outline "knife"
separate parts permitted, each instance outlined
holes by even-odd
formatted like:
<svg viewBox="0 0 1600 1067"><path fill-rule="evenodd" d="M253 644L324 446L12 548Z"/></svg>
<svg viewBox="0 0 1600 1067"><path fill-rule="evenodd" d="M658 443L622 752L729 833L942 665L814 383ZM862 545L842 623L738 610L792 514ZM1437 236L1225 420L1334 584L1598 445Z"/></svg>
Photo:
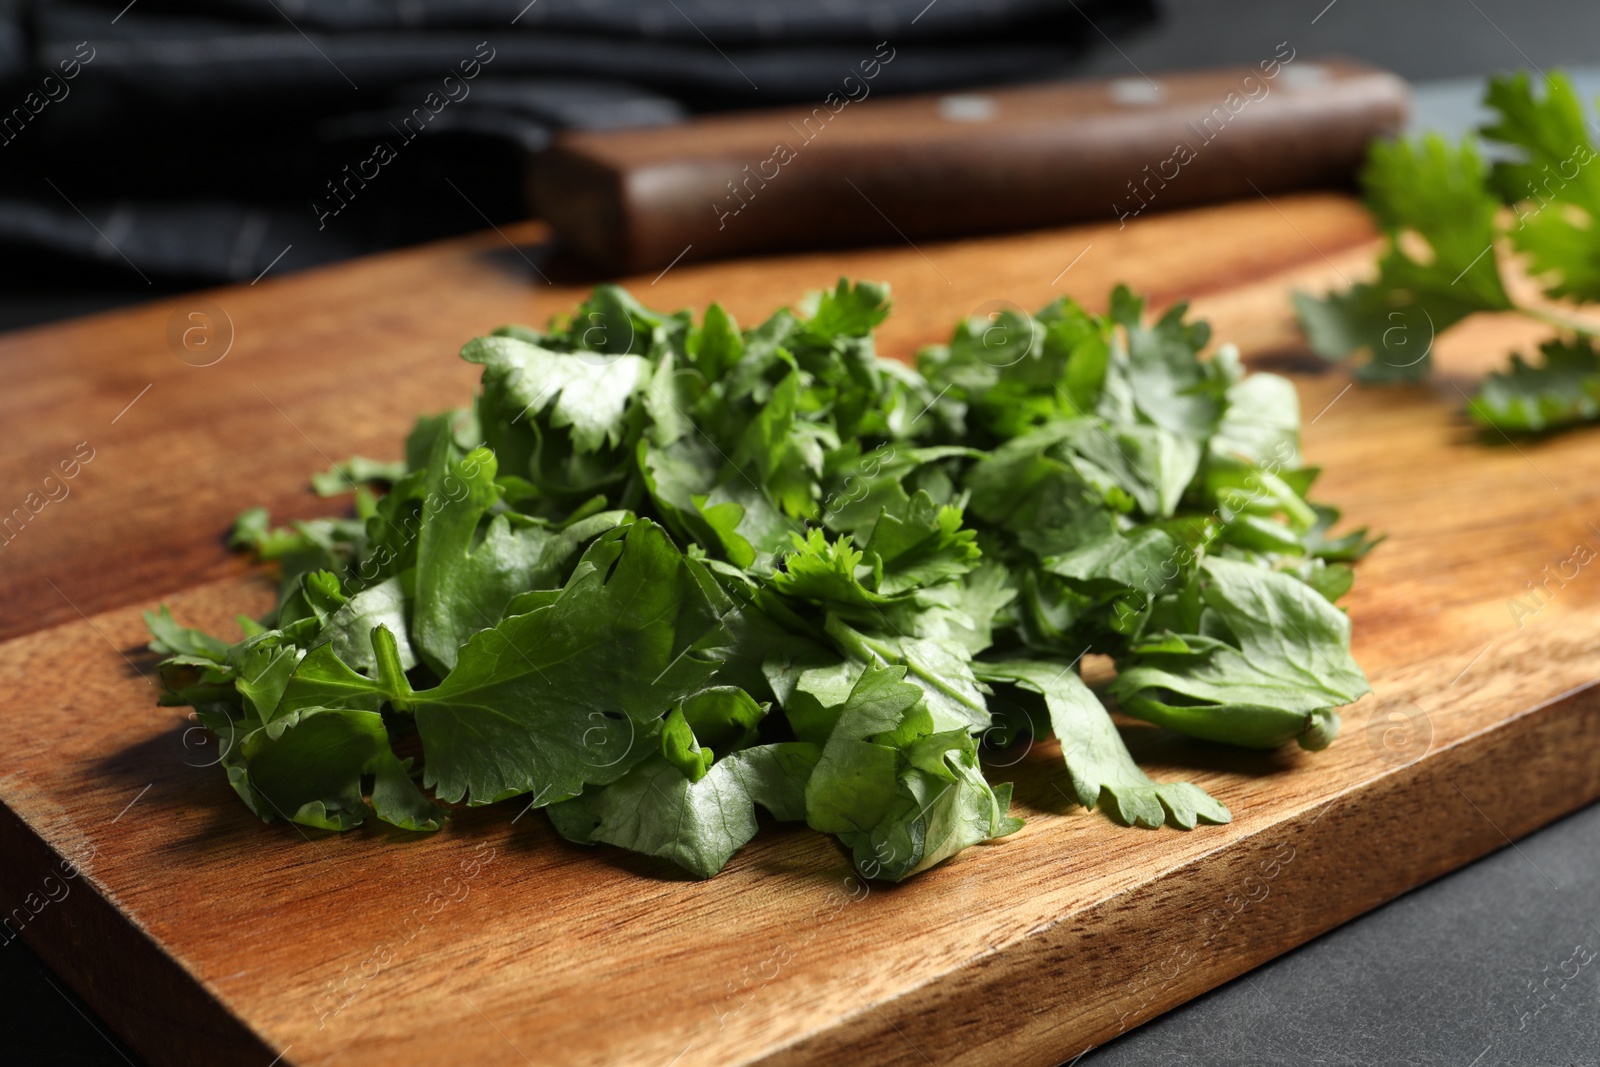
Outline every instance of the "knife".
<svg viewBox="0 0 1600 1067"><path fill-rule="evenodd" d="M1049 83L982 91L890 97L872 96L866 76L850 78L818 105L714 115L667 128L567 132L533 162L528 186L534 208L567 246L610 271L626 273L749 253L954 237L1097 219L1126 223L1146 212L1317 185L1346 184L1362 162L1370 139L1400 132L1408 110L1407 85L1394 74L1347 60L1304 60L1284 46L1256 66L1139 78Z"/></svg>

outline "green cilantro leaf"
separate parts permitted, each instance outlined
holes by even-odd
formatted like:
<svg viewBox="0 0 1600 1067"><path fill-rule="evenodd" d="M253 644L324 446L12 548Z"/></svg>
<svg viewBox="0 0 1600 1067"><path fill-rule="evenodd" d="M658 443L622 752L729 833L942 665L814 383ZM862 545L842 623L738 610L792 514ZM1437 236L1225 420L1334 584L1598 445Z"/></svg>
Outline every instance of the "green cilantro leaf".
<svg viewBox="0 0 1600 1067"><path fill-rule="evenodd" d="M759 805L780 821L796 821L805 818L805 785L820 755L815 745L787 742L751 748L722 758L693 782L663 756L655 756L632 769L619 780L548 808L553 825L568 839L582 844L607 843L672 861L698 877L707 879L720 871L734 853L755 835L757 828L755 808Z"/></svg>
<svg viewBox="0 0 1600 1067"><path fill-rule="evenodd" d="M1224 411L1223 384L1214 367L1195 358L1209 341L1209 324L1183 321L1187 306L1180 303L1167 310L1153 325L1144 323L1142 300L1120 285L1112 294L1110 318L1124 329L1127 339L1126 349L1114 348L1110 367L1113 378L1122 383L1142 419L1176 437L1202 443L1212 436ZM1114 404L1103 401L1103 412L1115 412Z"/></svg>
<svg viewBox="0 0 1600 1067"><path fill-rule="evenodd" d="M442 675L454 667L459 650L470 634L497 624L513 597L522 592L557 587L566 565L585 542L628 519L626 512L601 512L559 529L508 511L487 517L501 495L496 485L497 459L488 449L478 449L454 464L443 457L431 468L436 472L428 489L444 502L422 526L417 539L413 628L422 658Z"/></svg>
<svg viewBox="0 0 1600 1067"><path fill-rule="evenodd" d="M1502 196L1516 207L1517 225L1509 231L1514 246L1529 255L1533 274L1553 276L1546 292L1553 297L1589 301L1600 300L1600 234L1593 229L1600 216L1600 170L1589 166L1597 156L1590 142L1588 120L1570 81L1558 72L1548 76L1543 99L1535 99L1530 77L1524 72L1490 81L1484 103L1498 113L1497 120L1482 131L1486 139L1516 149L1516 158L1497 160L1492 177Z"/></svg>
<svg viewBox="0 0 1600 1067"><path fill-rule="evenodd" d="M218 729L229 742L223 762L234 790L267 822L279 818L322 829L343 830L360 824L373 812L384 821L407 830L436 830L442 813L426 799L409 776L409 765L394 756L381 717L376 712L309 708L284 715L267 724L248 718ZM363 775L374 777L370 806L361 794Z"/></svg>
<svg viewBox="0 0 1600 1067"><path fill-rule="evenodd" d="M355 491L365 484L374 482L391 484L400 480L407 472L407 464L402 461L380 461L357 455L337 464L328 470L311 476L313 489L320 496L329 497Z"/></svg>
<svg viewBox="0 0 1600 1067"><path fill-rule="evenodd" d="M1136 766L1105 708L1083 682L1073 665L1034 661L982 662L977 671L988 681L1009 683L1043 696L1053 732L1060 743L1076 800L1086 808L1099 807L1125 825L1157 827L1168 821L1183 829L1193 829L1198 822L1223 823L1231 821L1229 810L1192 783L1184 782L1157 784Z"/></svg>
<svg viewBox="0 0 1600 1067"><path fill-rule="evenodd" d="M1600 419L1600 355L1587 338L1568 341L1556 340L1541 345L1542 363L1535 365L1524 361L1520 355L1512 354L1509 369L1486 376L1468 410L1482 424L1508 431L1530 433L1544 432Z"/></svg>
<svg viewBox="0 0 1600 1067"><path fill-rule="evenodd" d="M619 445L624 435L623 419L630 399L643 380L649 364L640 356L623 354L605 357L553 352L511 337L487 337L474 340L463 349L462 358L486 366L485 378L499 386L504 403L530 418L550 409L549 426L569 429L576 452L594 452L606 444Z"/></svg>
<svg viewBox="0 0 1600 1067"><path fill-rule="evenodd" d="M707 653L726 642L721 615L730 608L700 564L683 556L659 526L642 519L599 536L586 552L555 602L473 634L463 646L456 666L438 687L403 696L403 703L413 709L426 752L425 779L441 799L482 804L529 791L546 800L577 794L586 783L613 781L650 752L650 742L668 710L709 681L716 665Z"/></svg>
<svg viewBox="0 0 1600 1067"><path fill-rule="evenodd" d="M852 850L858 870L866 876L899 880L951 857L968 846L1016 831L1022 821L1008 816L1010 786L991 789L978 768L975 744L965 728L936 733L918 686L904 682L905 669L868 667L859 675L845 701L832 710L834 722L806 790L806 815L811 827L836 834Z"/></svg>
<svg viewBox="0 0 1600 1067"><path fill-rule="evenodd" d="M1349 619L1317 592L1292 577L1235 560L1214 557L1204 563L1199 584L1202 606L1194 632L1171 634L1134 652L1109 689L1127 713L1194 736L1254 747L1273 747L1292 739L1311 751L1326 747L1338 733L1339 717L1332 709L1355 701L1370 690L1349 652Z"/></svg>
<svg viewBox="0 0 1600 1067"><path fill-rule="evenodd" d="M1496 216L1501 204L1488 185L1488 171L1471 140L1454 147L1435 134L1417 142L1375 142L1362 180L1369 208L1389 242L1379 264L1379 279L1319 301L1300 293L1294 299L1313 348L1330 359L1343 359L1361 349L1368 353L1367 361L1356 367L1357 376L1371 381L1416 380L1430 372L1433 337L1474 312L1512 309L1492 248L1498 236ZM1401 236L1408 236L1425 246L1426 253L1411 250Z"/></svg>

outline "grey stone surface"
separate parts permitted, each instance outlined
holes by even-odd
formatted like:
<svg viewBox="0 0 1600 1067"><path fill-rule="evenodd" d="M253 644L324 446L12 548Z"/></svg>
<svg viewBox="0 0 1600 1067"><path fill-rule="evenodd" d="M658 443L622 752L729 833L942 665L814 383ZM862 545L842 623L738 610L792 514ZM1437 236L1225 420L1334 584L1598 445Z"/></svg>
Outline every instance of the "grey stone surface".
<svg viewBox="0 0 1600 1067"><path fill-rule="evenodd" d="M1206 1067L1322 1065L1329 1067L1593 1067L1600 1058L1600 804L1582 811L1356 920L1079 1058L1075 1067Z"/></svg>

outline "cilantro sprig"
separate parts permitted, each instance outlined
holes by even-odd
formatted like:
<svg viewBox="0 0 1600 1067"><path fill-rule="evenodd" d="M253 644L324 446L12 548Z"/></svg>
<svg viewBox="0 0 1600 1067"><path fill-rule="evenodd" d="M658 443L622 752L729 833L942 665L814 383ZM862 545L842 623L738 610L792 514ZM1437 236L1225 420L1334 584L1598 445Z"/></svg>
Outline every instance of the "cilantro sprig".
<svg viewBox="0 0 1600 1067"><path fill-rule="evenodd" d="M1228 808L1190 782L1153 780L1134 763L1107 705L1203 739L1253 746L1325 747L1339 728L1336 709L1367 692L1337 599L1371 541L1361 531L1330 538L1337 511L1305 499L1316 472L1299 457L1297 397L1287 380L1243 371L1231 347L1202 360L1210 331L1175 308L1153 322L1124 288L1102 317L1069 302L960 323L949 344L923 350L915 369L877 357L871 332L889 311L884 287L844 281L746 331L716 304L701 318L656 313L609 285L546 331L512 326L466 344L462 357L483 367L482 388L472 408L419 418L397 463L355 458L315 478L318 493L353 492L353 514L274 527L259 508L239 517L233 542L281 564L280 604L233 644L178 625L164 609L148 617L168 704L189 705L217 737L229 783L258 816L340 831L374 818L409 831L437 830L455 805L539 806L568 840L634 849L710 877L758 831L758 811L836 835L864 876L900 880L1018 828L1009 785L989 778L1022 756L983 761L998 739L1057 738L1074 801L1129 826L1228 822ZM1087 651L1113 659L1118 679L1099 696L1079 674Z"/></svg>
<svg viewBox="0 0 1600 1067"><path fill-rule="evenodd" d="M1600 301L1600 170L1585 111L1570 82L1560 72L1549 75L1540 96L1526 73L1490 79L1484 101L1496 118L1478 131L1495 162L1488 164L1473 137L1454 145L1434 134L1415 141L1375 142L1361 178L1366 202L1386 241L1375 279L1320 298L1296 292L1295 306L1313 349L1333 360L1351 359L1358 380L1381 383L1416 381L1429 375L1436 336L1478 313L1515 313L1554 328L1557 337L1541 346L1538 363L1511 353L1508 369L1487 376L1467 407L1479 424L1513 434L1552 431L1600 419L1600 323L1569 313L1570 306ZM1513 296L1500 263L1517 257L1543 298L1536 301Z"/></svg>

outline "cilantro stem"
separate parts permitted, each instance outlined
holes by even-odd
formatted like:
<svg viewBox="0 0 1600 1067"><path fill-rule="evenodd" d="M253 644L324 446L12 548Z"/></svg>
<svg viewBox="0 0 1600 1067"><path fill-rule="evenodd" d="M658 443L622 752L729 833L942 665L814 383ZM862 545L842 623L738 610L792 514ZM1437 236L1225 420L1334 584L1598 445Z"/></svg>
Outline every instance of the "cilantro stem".
<svg viewBox="0 0 1600 1067"><path fill-rule="evenodd" d="M914 658L886 643L867 637L852 628L830 613L824 625L825 632L839 642L845 649L869 664L874 663L886 666L903 666L927 688L934 688L953 701L967 707L974 707L973 702L959 690L952 686L935 672L929 670ZM979 712L988 715L986 708L978 707Z"/></svg>
<svg viewBox="0 0 1600 1067"><path fill-rule="evenodd" d="M411 711L413 706L411 698L415 694L401 666L396 639L386 626L381 624L372 629L371 638L376 661L379 685L392 706L398 711Z"/></svg>

